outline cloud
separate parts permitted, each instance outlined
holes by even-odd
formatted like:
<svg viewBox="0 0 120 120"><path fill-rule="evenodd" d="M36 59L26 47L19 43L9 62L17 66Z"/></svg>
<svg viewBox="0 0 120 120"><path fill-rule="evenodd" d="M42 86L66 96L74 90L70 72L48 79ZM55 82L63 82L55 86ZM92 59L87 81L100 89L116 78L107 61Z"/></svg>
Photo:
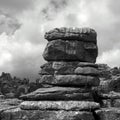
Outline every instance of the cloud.
<svg viewBox="0 0 120 120"><path fill-rule="evenodd" d="M21 25L20 24L17 19L4 13L0 11L0 34L4 32L5 32L10 35L10 34L14 34L15 31L20 28Z"/></svg>
<svg viewBox="0 0 120 120"><path fill-rule="evenodd" d="M0 72L3 72L3 69L6 72L11 72L13 76L14 75L17 75L19 77L23 77L34 78L38 75L39 64L44 62L40 54L42 54L43 50L45 46L44 44L40 44L36 45L32 44L28 41L24 42L18 41L16 41L16 39L13 34L13 36L9 36L5 33L4 33L0 35L0 58L1 56L0 63Z"/></svg>
<svg viewBox="0 0 120 120"><path fill-rule="evenodd" d="M98 61L96 62L100 63L104 63L107 64L112 67L114 67L120 65L119 59L120 61L120 55L119 57L120 53L120 49L113 49L109 51L107 51L102 53L102 55L98 57Z"/></svg>
<svg viewBox="0 0 120 120"><path fill-rule="evenodd" d="M10 14L15 15L24 11L25 10L30 8L30 10L34 3L33 1L35 0L0 0L0 9L5 12Z"/></svg>
<svg viewBox="0 0 120 120"><path fill-rule="evenodd" d="M120 34L119 35L120 27L120 21L119 23L120 16L119 9L120 2L115 2L112 0L90 0L92 1L84 0L35 0L37 1L29 0L22 0L18 1L14 0L9 1L7 0L0 0L0 10L3 12L0 12L0 58L1 56L0 65L0 72L4 71L9 72L20 77L30 77L31 79L36 78L39 70L39 66L45 62L42 57L42 53L44 49L47 42L44 38L44 33L56 27L91 27L96 30L98 34L98 38L99 56L96 62L102 62L107 63L112 66L116 65L120 65L119 62L120 45L120 40L119 42Z"/></svg>

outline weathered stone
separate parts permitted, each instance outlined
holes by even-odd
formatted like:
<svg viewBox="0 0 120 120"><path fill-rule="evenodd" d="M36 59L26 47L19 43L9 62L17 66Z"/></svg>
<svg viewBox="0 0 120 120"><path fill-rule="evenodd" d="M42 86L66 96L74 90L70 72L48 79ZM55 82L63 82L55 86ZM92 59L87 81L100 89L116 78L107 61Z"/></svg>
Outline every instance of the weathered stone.
<svg viewBox="0 0 120 120"><path fill-rule="evenodd" d="M39 73L41 75L51 75L58 74L62 75L75 74L75 72L74 72L77 67L81 67L86 70L87 68L91 71L90 69L92 69L92 72L95 72L93 74L95 75L99 73L97 70L98 65L93 63L78 62L50 62L46 63L42 65L40 70Z"/></svg>
<svg viewBox="0 0 120 120"><path fill-rule="evenodd" d="M0 99L5 99L5 96L4 95L0 95Z"/></svg>
<svg viewBox="0 0 120 120"><path fill-rule="evenodd" d="M98 86L100 81L98 77L87 76L81 75L53 75L55 76L51 75L43 75L40 79L39 83L43 84L47 84L61 86Z"/></svg>
<svg viewBox="0 0 120 120"><path fill-rule="evenodd" d="M111 91L110 93L106 94L102 94L100 95L102 99L112 99L112 100L116 99L120 99L120 93L118 92Z"/></svg>
<svg viewBox="0 0 120 120"><path fill-rule="evenodd" d="M109 83L109 87L110 91L120 92L120 76L116 76L112 78Z"/></svg>
<svg viewBox="0 0 120 120"><path fill-rule="evenodd" d="M19 98L21 99L26 100L92 100L93 98L92 99L92 94L90 93L90 89L81 88L77 88L63 87L53 87L51 88L40 88L35 91L25 95L23 95Z"/></svg>
<svg viewBox="0 0 120 120"><path fill-rule="evenodd" d="M50 74L54 74L54 69L52 67L52 62L48 62L40 66L40 69L39 74L47 74L45 75Z"/></svg>
<svg viewBox="0 0 120 120"><path fill-rule="evenodd" d="M70 68L72 65L73 68L82 67L89 67L98 68L98 64L85 62L81 62L77 61L73 62L66 62L64 61L58 62L57 61L52 63L52 67L53 69L58 70L65 67L66 68L67 66L69 70L69 66Z"/></svg>
<svg viewBox="0 0 120 120"><path fill-rule="evenodd" d="M114 76L110 79L106 80L101 80L100 83L99 87L101 90L101 92L105 93L109 93L111 91L120 92L120 76Z"/></svg>
<svg viewBox="0 0 120 120"><path fill-rule="evenodd" d="M91 67L87 67L81 68L83 67L77 67L75 70L76 75L77 74L90 75L96 75L94 76L98 75L97 76L99 75L99 71L96 69Z"/></svg>
<svg viewBox="0 0 120 120"><path fill-rule="evenodd" d="M103 108L99 110L96 110L97 118L96 120L120 120L120 109L116 108Z"/></svg>
<svg viewBox="0 0 120 120"><path fill-rule="evenodd" d="M91 67L98 68L98 64L86 62L79 62L77 65L77 67Z"/></svg>
<svg viewBox="0 0 120 120"><path fill-rule="evenodd" d="M57 110L55 111L60 110L75 111L79 111L83 110L82 111L86 110L89 111L94 110L100 108L100 105L98 103L85 101L24 101L26 102L22 102L20 105L20 108L24 110Z"/></svg>
<svg viewBox="0 0 120 120"><path fill-rule="evenodd" d="M106 64L98 64L98 68L100 75L99 74L100 78L104 78L106 80L107 79L111 79L112 76L110 70L111 68Z"/></svg>
<svg viewBox="0 0 120 120"><path fill-rule="evenodd" d="M35 110L22 110L19 108L15 109L13 109L4 111L1 115L1 117L2 119L0 120L95 120L93 114L91 112L81 111L62 111L64 110L57 111L53 111L45 110L47 111Z"/></svg>
<svg viewBox="0 0 120 120"><path fill-rule="evenodd" d="M49 41L59 39L65 40L67 39L71 40L75 40L86 41L93 42L97 43L96 42L97 33L95 32L96 31L90 28L56 28L50 31L45 34L45 38Z"/></svg>
<svg viewBox="0 0 120 120"><path fill-rule="evenodd" d="M59 39L59 40L52 41L48 42L48 43L44 51L43 56L45 60L50 61L81 61L94 63L96 60L97 54L98 56L97 45L93 43L90 43L85 43L80 41L63 41ZM87 44L87 46L91 46L90 47L86 47L86 44Z"/></svg>
<svg viewBox="0 0 120 120"><path fill-rule="evenodd" d="M0 113L6 110L13 109L13 108L17 108L17 106L23 101L16 99L0 99Z"/></svg>
<svg viewBox="0 0 120 120"><path fill-rule="evenodd" d="M120 98L118 99L116 99L112 100L112 107L115 107L120 108Z"/></svg>

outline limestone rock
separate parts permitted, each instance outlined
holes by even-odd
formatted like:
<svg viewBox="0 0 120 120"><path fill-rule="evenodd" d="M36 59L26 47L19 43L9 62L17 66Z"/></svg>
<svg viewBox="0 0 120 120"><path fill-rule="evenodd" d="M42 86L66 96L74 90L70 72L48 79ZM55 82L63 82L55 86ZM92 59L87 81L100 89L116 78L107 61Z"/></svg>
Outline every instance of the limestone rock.
<svg viewBox="0 0 120 120"><path fill-rule="evenodd" d="M101 92L105 93L109 93L111 91L120 92L120 76L114 76L110 79L106 80L101 80L100 83L99 87L101 90Z"/></svg>
<svg viewBox="0 0 120 120"><path fill-rule="evenodd" d="M40 69L39 74L54 74L54 69L52 67L52 62L47 62L49 63L46 63L39 67L42 69Z"/></svg>
<svg viewBox="0 0 120 120"><path fill-rule="evenodd" d="M53 111L45 110L47 111L37 110L22 110L19 108L15 108L17 109L12 109L4 111L1 115L1 117L2 119L0 120L11 120L12 117L12 120L81 120L79 119L84 120L95 120L93 114L91 112L81 111L62 111L64 110L57 111Z"/></svg>
<svg viewBox="0 0 120 120"><path fill-rule="evenodd" d="M62 87L53 87L51 88L40 88L35 91L28 94L24 95L21 96L20 99L27 100L91 100L93 99L92 97L92 93L91 95L90 90L91 89L86 90L85 88L78 88ZM89 90L89 92L87 92L88 90Z"/></svg>
<svg viewBox="0 0 120 120"><path fill-rule="evenodd" d="M112 107L120 108L120 98L118 99L114 99L112 102Z"/></svg>
<svg viewBox="0 0 120 120"><path fill-rule="evenodd" d="M101 120L120 120L120 109L116 108L103 108L99 110L96 110L96 113L98 118L96 119Z"/></svg>
<svg viewBox="0 0 120 120"><path fill-rule="evenodd" d="M23 101L16 99L0 99L0 113L6 110L13 109L13 108L17 108L17 106Z"/></svg>
<svg viewBox="0 0 120 120"><path fill-rule="evenodd" d="M109 83L109 87L110 91L120 92L120 76L116 76L112 78L108 83Z"/></svg>
<svg viewBox="0 0 120 120"><path fill-rule="evenodd" d="M58 70L64 67L68 67L69 70L69 66L70 68L72 65L73 69L75 66L75 68L80 67L89 67L98 68L98 64L85 62L78 62L80 61L72 62L67 62L63 61L59 62L56 61L52 63L52 68L56 70Z"/></svg>
<svg viewBox="0 0 120 120"><path fill-rule="evenodd" d="M40 82L42 84L47 84L61 86L80 86L78 87L83 86L98 86L100 81L98 77L87 76L81 75L53 75L55 76L51 75L43 75L40 79L39 83Z"/></svg>
<svg viewBox="0 0 120 120"><path fill-rule="evenodd" d="M80 41L67 41L69 40L63 41L59 39L59 40L52 41L48 42L48 43L44 51L43 56L45 60L50 61L81 61L94 63L96 60L96 58L98 54L97 45L93 43L84 43Z"/></svg>
<svg viewBox="0 0 120 120"><path fill-rule="evenodd" d="M118 92L111 91L110 93L106 94L101 94L101 98L104 99L113 99L111 100L116 99L120 99L120 93Z"/></svg>
<svg viewBox="0 0 120 120"><path fill-rule="evenodd" d="M42 65L40 70L39 73L41 75L52 75L57 74L62 75L75 74L75 70L77 67L81 67L86 70L88 71L87 68L89 69L93 69L89 71L92 71L93 74L92 75L94 74L95 75L99 74L98 69L97 70L98 65L93 63L81 62L66 62L62 61L60 62L48 62Z"/></svg>
<svg viewBox="0 0 120 120"><path fill-rule="evenodd" d="M98 75L97 76L99 75L99 71L96 69L91 67L87 67L81 68L83 67L77 67L75 70L76 75L77 74L90 75L96 75L94 76Z"/></svg>
<svg viewBox="0 0 120 120"><path fill-rule="evenodd" d="M50 31L45 34L45 38L49 41L58 39L67 40L65 39L73 40L77 40L84 41L87 42L85 41L94 42L96 43L96 41L97 33L95 32L96 31L90 28L56 28Z"/></svg>
<svg viewBox="0 0 120 120"><path fill-rule="evenodd" d="M20 108L24 110L54 110L58 111L58 110L73 111L85 111L83 110L89 111L94 110L100 108L99 104L94 102L82 101L24 101L26 102L22 102L20 105Z"/></svg>

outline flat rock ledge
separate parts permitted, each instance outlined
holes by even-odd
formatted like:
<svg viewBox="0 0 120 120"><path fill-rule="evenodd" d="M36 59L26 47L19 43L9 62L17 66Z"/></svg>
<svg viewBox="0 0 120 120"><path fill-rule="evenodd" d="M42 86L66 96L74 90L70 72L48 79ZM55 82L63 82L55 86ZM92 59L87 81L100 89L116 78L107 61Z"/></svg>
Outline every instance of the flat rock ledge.
<svg viewBox="0 0 120 120"><path fill-rule="evenodd" d="M57 110L55 111L59 110L72 111L82 111L86 110L84 111L89 111L97 109L101 108L100 107L99 103L86 101L87 102L83 101L25 101L20 104L20 108L24 110Z"/></svg>
<svg viewBox="0 0 120 120"><path fill-rule="evenodd" d="M62 110L58 111L54 111L44 110L46 111L38 110L21 110L20 108L16 108L16 109L7 110L2 113L0 117L1 117L1 120L95 120L92 112L82 111L66 111Z"/></svg>
<svg viewBox="0 0 120 120"><path fill-rule="evenodd" d="M51 100L49 101L54 100L52 101L56 100L54 101L59 100L57 101L62 100L66 100L64 101L70 100L68 101L73 100L81 100L79 101L84 100L86 101L93 100L92 92L91 94L89 87L88 89L84 88L79 88L63 87L52 87L50 88L40 88L35 91L25 95L20 96L20 99L25 100L35 101L38 100L36 101L41 100L49 100L47 101Z"/></svg>

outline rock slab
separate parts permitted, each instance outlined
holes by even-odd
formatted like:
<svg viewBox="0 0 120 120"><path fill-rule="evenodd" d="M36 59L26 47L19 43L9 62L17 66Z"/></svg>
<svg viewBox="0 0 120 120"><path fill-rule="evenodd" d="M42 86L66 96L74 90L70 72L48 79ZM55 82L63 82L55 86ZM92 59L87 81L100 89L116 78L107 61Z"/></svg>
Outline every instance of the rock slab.
<svg viewBox="0 0 120 120"><path fill-rule="evenodd" d="M100 105L98 103L86 101L24 101L26 102L22 102L20 105L20 108L24 110L54 110L58 111L58 110L73 111L89 111L94 110L100 108Z"/></svg>
<svg viewBox="0 0 120 120"><path fill-rule="evenodd" d="M67 28L63 27L61 28L56 28L50 31L45 33L45 39L47 39L49 41L59 39L65 40L67 39L72 40L70 39L75 40L77 40L75 39L82 41L93 42L97 43L96 42L97 33L95 32L96 31L90 28Z"/></svg>
<svg viewBox="0 0 120 120"><path fill-rule="evenodd" d="M36 110L32 110L26 111L28 110L22 110L20 108L14 109L4 111L1 115L1 117L2 119L0 120L95 120L93 114L91 112L81 111L62 111L64 110L57 111L53 111L45 110L47 111Z"/></svg>
<svg viewBox="0 0 120 120"><path fill-rule="evenodd" d="M60 39L57 40L48 42L48 43L43 53L43 56L45 60L50 61L75 61L88 62L95 63L97 55L98 55L98 49L96 44L94 43L86 43L79 41L64 41Z"/></svg>
<svg viewBox="0 0 120 120"><path fill-rule="evenodd" d="M25 95L20 96L20 99L27 100L34 100L32 101L37 100L93 100L92 94L90 93L90 89L87 89L87 90L84 88L78 88L62 87L53 87L51 88L40 88L35 91Z"/></svg>
<svg viewBox="0 0 120 120"><path fill-rule="evenodd" d="M42 84L56 85L59 86L73 86L73 87L77 86L79 87L84 86L88 87L89 86L98 86L100 81L98 77L87 76L81 75L53 75L55 76L51 75L45 75L41 76L41 77L39 82Z"/></svg>

